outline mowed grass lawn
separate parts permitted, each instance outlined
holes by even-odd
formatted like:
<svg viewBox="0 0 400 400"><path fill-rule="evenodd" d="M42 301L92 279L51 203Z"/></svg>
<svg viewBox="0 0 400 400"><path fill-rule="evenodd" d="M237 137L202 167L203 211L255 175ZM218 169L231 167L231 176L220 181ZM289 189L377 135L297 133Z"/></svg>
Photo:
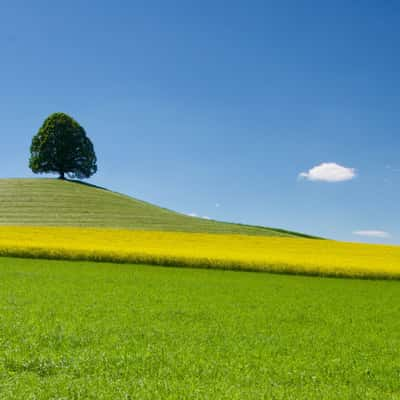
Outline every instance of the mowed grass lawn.
<svg viewBox="0 0 400 400"><path fill-rule="evenodd" d="M308 235L271 228L223 222L193 217L176 212L121 194L89 185L71 181L62 181L57 179L35 178L33 179L0 179L0 225L51 226L66 226L95 227L159 231L196 232L232 234L244 234L260 236L296 237L308 237Z"/></svg>
<svg viewBox="0 0 400 400"><path fill-rule="evenodd" d="M98 263L0 258L0 399L314 399L400 399L400 282L290 276L257 273Z"/></svg>

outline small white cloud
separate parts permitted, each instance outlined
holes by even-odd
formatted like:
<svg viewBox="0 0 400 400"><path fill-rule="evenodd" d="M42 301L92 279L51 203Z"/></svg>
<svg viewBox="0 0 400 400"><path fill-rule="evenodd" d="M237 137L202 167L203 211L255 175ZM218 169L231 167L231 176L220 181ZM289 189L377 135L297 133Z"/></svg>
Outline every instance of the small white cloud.
<svg viewBox="0 0 400 400"><path fill-rule="evenodd" d="M218 204L217 202L215 205L216 208L219 208L220 206L219 202Z"/></svg>
<svg viewBox="0 0 400 400"><path fill-rule="evenodd" d="M307 172L303 172L299 174L299 178L303 178L312 181L336 182L347 181L352 179L356 177L356 173L354 168L345 167L335 163L322 163L312 168Z"/></svg>
<svg viewBox="0 0 400 400"><path fill-rule="evenodd" d="M210 220L211 218L207 216L202 216L203 220L204 219Z"/></svg>
<svg viewBox="0 0 400 400"><path fill-rule="evenodd" d="M355 235L368 237L379 238L389 238L392 236L387 232L379 230L359 230L352 233Z"/></svg>
<svg viewBox="0 0 400 400"><path fill-rule="evenodd" d="M199 216L195 213L190 213L186 215L189 215L187 216L193 217L197 217Z"/></svg>
<svg viewBox="0 0 400 400"><path fill-rule="evenodd" d="M400 172L400 168L394 167L390 165L386 165L386 169L388 169L392 172L396 172L396 173Z"/></svg>

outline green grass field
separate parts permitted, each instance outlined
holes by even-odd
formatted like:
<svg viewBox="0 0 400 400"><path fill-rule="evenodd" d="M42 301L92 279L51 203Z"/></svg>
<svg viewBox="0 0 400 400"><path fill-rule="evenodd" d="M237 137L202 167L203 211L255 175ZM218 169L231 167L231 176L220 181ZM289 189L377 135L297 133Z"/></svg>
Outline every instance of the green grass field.
<svg viewBox="0 0 400 400"><path fill-rule="evenodd" d="M192 217L169 210L120 194L107 190L79 183L54 179L37 178L35 179L0 179L0 225L21 225L66 226L106 227L132 229L139 230L221 233L227 233L270 236L309 236L301 234L278 229L221 222Z"/></svg>
<svg viewBox="0 0 400 400"><path fill-rule="evenodd" d="M400 399L400 287L397 281L367 281L319 278L240 272L201 270L80 262L70 262L0 258L0 399L221 399L291 399L295 400L326 399Z"/></svg>

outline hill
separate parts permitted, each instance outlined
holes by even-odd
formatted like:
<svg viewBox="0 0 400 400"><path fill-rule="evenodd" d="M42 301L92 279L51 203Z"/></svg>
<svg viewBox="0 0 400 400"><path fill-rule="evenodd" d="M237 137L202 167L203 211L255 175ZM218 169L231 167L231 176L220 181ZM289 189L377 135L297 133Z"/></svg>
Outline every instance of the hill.
<svg viewBox="0 0 400 400"><path fill-rule="evenodd" d="M306 237L310 236L278 229L222 222L192 217L163 208L151 204L137 199L101 188L79 182L69 181L62 181L57 179L35 178L33 179L0 179L0 225L66 226L100 227L121 228L139 230L172 231L241 234L267 236Z"/></svg>

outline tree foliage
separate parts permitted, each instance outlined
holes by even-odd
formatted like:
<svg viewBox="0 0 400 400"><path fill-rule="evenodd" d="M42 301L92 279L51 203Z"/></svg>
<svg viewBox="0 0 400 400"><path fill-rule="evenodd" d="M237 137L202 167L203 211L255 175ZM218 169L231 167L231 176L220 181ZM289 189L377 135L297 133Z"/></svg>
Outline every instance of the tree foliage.
<svg viewBox="0 0 400 400"><path fill-rule="evenodd" d="M53 113L46 119L36 135L33 137L30 150L31 154L29 162L29 166L34 173L58 173L62 180L66 176L79 179L91 177L97 170L97 161L92 142L87 136L85 130L72 118L68 115L63 113Z"/></svg>

